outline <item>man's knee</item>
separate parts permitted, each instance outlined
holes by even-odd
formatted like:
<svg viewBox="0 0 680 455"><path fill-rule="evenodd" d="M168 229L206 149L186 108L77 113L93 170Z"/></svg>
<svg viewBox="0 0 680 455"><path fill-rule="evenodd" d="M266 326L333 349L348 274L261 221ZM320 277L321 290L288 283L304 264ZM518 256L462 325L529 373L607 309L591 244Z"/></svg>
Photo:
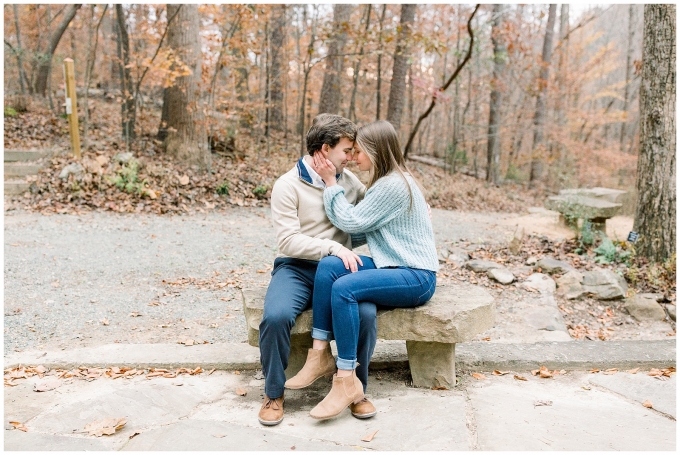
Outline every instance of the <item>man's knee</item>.
<svg viewBox="0 0 680 455"><path fill-rule="evenodd" d="M294 324L297 314L290 308L281 306L277 308L268 309L266 305L263 317L260 324L260 331L289 331Z"/></svg>

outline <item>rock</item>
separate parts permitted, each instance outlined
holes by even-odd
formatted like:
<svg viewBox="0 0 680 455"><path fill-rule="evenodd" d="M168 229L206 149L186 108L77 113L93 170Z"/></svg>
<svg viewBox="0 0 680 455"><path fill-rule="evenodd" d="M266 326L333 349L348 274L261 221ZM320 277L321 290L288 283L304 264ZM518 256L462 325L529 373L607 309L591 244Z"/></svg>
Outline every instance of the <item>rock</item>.
<svg viewBox="0 0 680 455"><path fill-rule="evenodd" d="M520 286L526 288L538 291L542 293L547 293L551 294L555 292L556 288L555 281L549 276L545 274L541 273L534 273L528 277L525 281L520 284Z"/></svg>
<svg viewBox="0 0 680 455"><path fill-rule="evenodd" d="M595 298L602 300L611 300L624 298L628 289L625 279L609 269L596 269L584 273L583 286L586 292L593 294Z"/></svg>
<svg viewBox="0 0 680 455"><path fill-rule="evenodd" d="M445 263L450 253L448 248L447 247L443 247L439 249L439 254L438 258L440 263Z"/></svg>
<svg viewBox="0 0 680 455"><path fill-rule="evenodd" d="M60 174L59 173L59 178L63 179L67 179L71 174L78 175L83 173L85 169L83 167L80 163L72 163L63 168Z"/></svg>
<svg viewBox="0 0 680 455"><path fill-rule="evenodd" d="M482 272L486 272L491 269L498 268L502 268L501 265L491 261L479 260L471 260L465 265L468 269L472 270L477 273Z"/></svg>
<svg viewBox="0 0 680 455"><path fill-rule="evenodd" d="M658 321L665 320L666 316L666 313L661 305L657 301L655 294L636 294L633 298L627 299L624 308L629 314L639 321Z"/></svg>
<svg viewBox="0 0 680 455"><path fill-rule="evenodd" d="M458 248L452 249L454 250L449 250L449 254L447 258L447 262L450 262L454 264L458 267L463 267L470 259L469 254L465 250Z"/></svg>
<svg viewBox="0 0 680 455"><path fill-rule="evenodd" d="M133 153L129 152L125 153L119 153L114 156L113 159L114 162L118 162L122 164L128 163L133 157Z"/></svg>
<svg viewBox="0 0 680 455"><path fill-rule="evenodd" d="M535 265L538 261L538 258L534 256L531 256L526 260L525 264L531 266Z"/></svg>
<svg viewBox="0 0 680 455"><path fill-rule="evenodd" d="M574 267L569 264L562 261L557 260L551 257L545 257L536 262L535 269L541 268L542 272L550 274L558 273L559 274L563 274L574 269L575 271Z"/></svg>
<svg viewBox="0 0 680 455"><path fill-rule="evenodd" d="M572 270L556 280L557 290L558 294L562 295L566 298L570 300L576 299L586 294L588 294L582 285L583 279L583 274L582 274L576 270Z"/></svg>
<svg viewBox="0 0 680 455"><path fill-rule="evenodd" d="M518 225L513 235L513 239L511 241L509 245L510 252L514 255L518 255L521 249L523 243L524 233L524 228Z"/></svg>
<svg viewBox="0 0 680 455"><path fill-rule="evenodd" d="M676 305L668 304L665 307L667 312L668 312L670 318L674 321L676 321Z"/></svg>
<svg viewBox="0 0 680 455"><path fill-rule="evenodd" d="M492 279L502 284L506 285L511 283L515 280L515 276L508 270L504 268L495 268L487 271L487 276Z"/></svg>

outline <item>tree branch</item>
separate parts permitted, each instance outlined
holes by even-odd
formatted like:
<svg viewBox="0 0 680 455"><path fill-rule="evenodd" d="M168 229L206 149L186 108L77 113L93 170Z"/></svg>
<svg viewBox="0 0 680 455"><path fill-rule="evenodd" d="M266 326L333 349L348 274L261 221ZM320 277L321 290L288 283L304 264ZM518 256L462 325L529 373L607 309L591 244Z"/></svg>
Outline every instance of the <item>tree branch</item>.
<svg viewBox="0 0 680 455"><path fill-rule="evenodd" d="M467 23L467 27L470 38L469 48L465 57L461 63L458 66L446 83L433 94L431 103L427 110L419 117L409 136L407 143L404 149L404 158L406 158L419 127L423 120L429 116L436 104L437 98L437 92L444 92L458 75L468 61L471 57L474 43L474 36L471 23L481 4L477 4Z"/></svg>
<svg viewBox="0 0 680 455"><path fill-rule="evenodd" d="M157 48L149 64L144 71L136 83L134 99L136 104L139 94L139 90L143 79L147 73L151 65L157 56L160 50L163 43L164 39L167 34L171 22L181 9L183 5L179 5L177 9L173 15L169 19L163 34L160 40Z"/></svg>

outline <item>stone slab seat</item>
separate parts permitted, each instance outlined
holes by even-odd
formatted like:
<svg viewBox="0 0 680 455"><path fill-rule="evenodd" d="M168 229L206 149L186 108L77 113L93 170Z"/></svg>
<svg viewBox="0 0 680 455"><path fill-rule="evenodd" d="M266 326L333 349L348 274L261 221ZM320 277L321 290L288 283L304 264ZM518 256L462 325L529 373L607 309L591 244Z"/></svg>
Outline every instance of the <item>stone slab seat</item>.
<svg viewBox="0 0 680 455"><path fill-rule="evenodd" d="M413 309L379 310L377 316L378 338L388 340L405 340L411 373L414 386L429 388L439 386L451 388L455 385L455 344L471 340L476 335L493 327L495 307L493 297L481 287L469 285L453 285L449 286L438 286L433 298L426 305ZM286 376L290 377L297 373L304 363L308 350L311 346L312 312L310 308L299 315L291 333L291 352ZM263 316L266 288L242 290L244 312L248 329L248 340L250 345L258 346L260 322Z"/></svg>
<svg viewBox="0 0 680 455"><path fill-rule="evenodd" d="M545 202L546 209L557 211L562 215L562 219L566 221L564 215L569 214L577 218L591 221L594 229L604 231L606 227L606 220L616 215L623 204L610 202L606 200L589 197L577 194L564 194L556 196L550 196Z"/></svg>

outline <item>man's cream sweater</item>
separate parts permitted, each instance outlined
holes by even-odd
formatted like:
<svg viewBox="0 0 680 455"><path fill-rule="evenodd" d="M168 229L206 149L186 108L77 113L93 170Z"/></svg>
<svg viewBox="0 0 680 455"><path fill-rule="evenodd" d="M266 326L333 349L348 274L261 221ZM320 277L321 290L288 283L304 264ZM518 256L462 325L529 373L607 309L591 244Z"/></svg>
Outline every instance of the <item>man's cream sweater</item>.
<svg viewBox="0 0 680 455"><path fill-rule="evenodd" d="M323 202L323 188L313 187L312 180L304 166L301 158L292 169L277 179L272 189L271 206L272 217L276 233L278 249L277 257L290 257L318 261L327 256L336 254L342 246L352 249L352 237L334 226L326 215ZM365 187L351 171L344 170L337 183L345 189L344 196L350 204L355 204L363 198ZM365 243L365 238L358 235L355 239L355 248L358 242Z"/></svg>

